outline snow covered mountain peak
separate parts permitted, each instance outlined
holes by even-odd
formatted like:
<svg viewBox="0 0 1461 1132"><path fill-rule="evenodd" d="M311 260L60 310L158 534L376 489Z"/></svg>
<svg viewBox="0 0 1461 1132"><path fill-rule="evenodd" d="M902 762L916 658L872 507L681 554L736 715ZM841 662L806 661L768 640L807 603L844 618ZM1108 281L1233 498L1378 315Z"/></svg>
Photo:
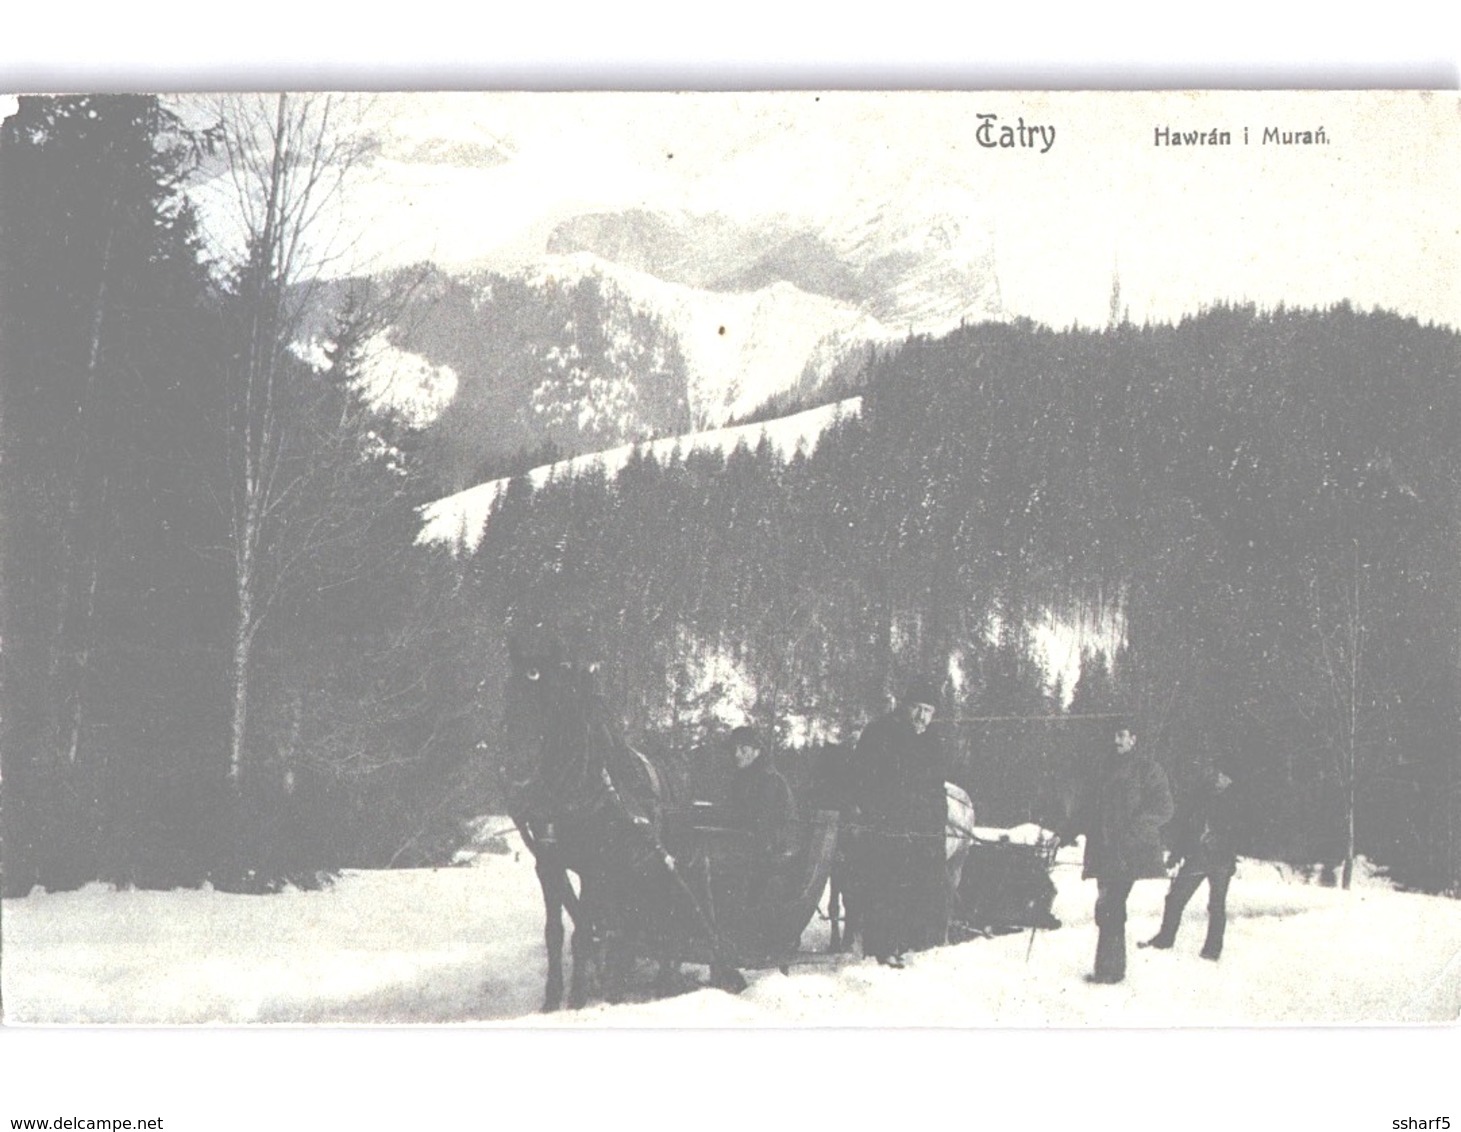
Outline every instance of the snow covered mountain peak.
<svg viewBox="0 0 1461 1132"><path fill-rule="evenodd" d="M913 334L943 334L960 324L1004 317L990 234L967 193L931 185L925 194L913 186L891 198L869 185L851 206L828 211L820 220L640 209L579 214L555 223L531 259L464 272L435 271L410 315L390 336L400 350L420 357L436 389L454 384L457 396L441 411L436 427L441 480L465 488L547 443L566 456L726 425L777 405L813 404L832 382L845 394L856 386L856 370L872 346L890 346Z"/></svg>
<svg viewBox="0 0 1461 1132"><path fill-rule="evenodd" d="M772 397L796 386L810 369L820 377L849 349L867 342L888 340L893 333L850 303L806 291L784 278L753 290L706 290L606 260L594 252L581 251L544 257L528 277L537 284L563 284L591 276L608 283L640 310L657 315L676 337L689 371L688 399L693 422L699 428L713 428L754 411Z"/></svg>

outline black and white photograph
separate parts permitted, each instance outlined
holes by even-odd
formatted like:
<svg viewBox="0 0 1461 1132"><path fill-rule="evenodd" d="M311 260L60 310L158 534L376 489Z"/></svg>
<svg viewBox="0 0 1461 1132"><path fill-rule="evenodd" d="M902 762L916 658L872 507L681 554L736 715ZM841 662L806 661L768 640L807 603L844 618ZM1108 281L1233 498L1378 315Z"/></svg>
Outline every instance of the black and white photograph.
<svg viewBox="0 0 1461 1132"><path fill-rule="evenodd" d="M1447 1026L1461 1015L1461 126L1456 91L252 91L7 95L0 127L0 326L3 600L0 977L5 1027L1055 1030Z"/></svg>

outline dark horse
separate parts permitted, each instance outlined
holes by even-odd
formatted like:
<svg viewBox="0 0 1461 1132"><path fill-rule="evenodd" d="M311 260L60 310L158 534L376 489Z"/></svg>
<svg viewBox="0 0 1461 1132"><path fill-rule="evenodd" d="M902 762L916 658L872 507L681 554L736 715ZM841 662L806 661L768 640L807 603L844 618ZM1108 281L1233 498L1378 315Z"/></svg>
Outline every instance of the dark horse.
<svg viewBox="0 0 1461 1132"><path fill-rule="evenodd" d="M624 741L596 689L593 671L569 661L553 642L529 651L516 640L509 643L510 672L506 698L505 730L509 749L529 771L527 779L509 779L509 812L534 856L545 904L548 968L544 1010L557 1010L563 1000L563 910L573 919L572 974L567 1005L578 1009L588 1000L590 965L598 960L606 999L619 999L635 955L658 955L669 939L702 939L718 957L722 952L715 932L662 841L663 780L652 763ZM712 984L733 992L745 988L744 979L731 964L717 960L711 967ZM570 872L580 879L577 893L570 882Z"/></svg>

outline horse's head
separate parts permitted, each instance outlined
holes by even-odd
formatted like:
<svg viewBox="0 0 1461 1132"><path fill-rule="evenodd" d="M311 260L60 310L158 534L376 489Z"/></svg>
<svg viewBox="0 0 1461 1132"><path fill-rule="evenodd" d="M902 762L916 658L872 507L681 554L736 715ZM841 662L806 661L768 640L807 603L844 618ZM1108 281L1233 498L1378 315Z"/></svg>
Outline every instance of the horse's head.
<svg viewBox="0 0 1461 1132"><path fill-rule="evenodd" d="M509 641L509 673L504 698L504 737L516 772L511 777L525 783L524 792L536 807L573 804L597 781L601 757L592 739L597 699L595 665L581 665L570 659L560 642L549 640L528 643L515 639Z"/></svg>
<svg viewBox="0 0 1461 1132"><path fill-rule="evenodd" d="M560 643L550 640L535 648L526 647L515 641L509 642L509 666L508 697L510 701L516 698L539 708L537 715L542 716L546 712L573 711L576 707L586 710L597 696L597 664L582 664L572 660Z"/></svg>

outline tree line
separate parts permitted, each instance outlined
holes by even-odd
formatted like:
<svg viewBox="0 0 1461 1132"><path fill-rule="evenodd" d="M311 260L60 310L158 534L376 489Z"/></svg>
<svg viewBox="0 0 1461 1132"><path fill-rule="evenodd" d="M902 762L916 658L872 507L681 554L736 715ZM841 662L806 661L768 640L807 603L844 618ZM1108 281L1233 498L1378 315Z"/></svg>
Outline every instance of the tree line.
<svg viewBox="0 0 1461 1132"><path fill-rule="evenodd" d="M337 294L326 319L324 357L305 360L296 346L299 327L315 308L324 247L312 242L314 218L344 172L368 158L366 135L337 134L339 108L328 99L225 98L206 127L191 126L154 96L26 98L0 129L0 362L3 372L3 548L3 868L6 894L101 881L159 887L202 883L250 891L319 880L346 860L387 861L440 798L420 786L451 722L426 639L445 615L431 560L412 551L416 506L436 493L415 471L421 437L410 421L370 403L361 381L363 346L404 300L391 286L358 284ZM233 254L211 258L184 187L212 176L234 196L238 237Z"/></svg>
<svg viewBox="0 0 1461 1132"><path fill-rule="evenodd" d="M1171 325L1056 331L1026 323L971 325L941 339L913 338L864 369L865 413L828 433L813 452L783 463L769 447L634 462L610 483L590 475L506 494L466 570L491 631L550 620L605 662L617 708L638 731L693 748L717 723L693 701L725 658L754 693L740 695L766 728L815 718L818 734L849 737L914 674L947 678L946 728L956 764L990 821L1046 820L1097 751L1090 722L1111 709L1137 713L1147 742L1182 784L1213 758L1236 765L1255 799L1256 853L1332 867L1347 884L1357 852L1387 864L1398 879L1435 890L1456 885L1458 588L1457 334L1390 314L1219 306ZM1036 629L1054 623L1088 647L1070 698L1031 644Z"/></svg>

